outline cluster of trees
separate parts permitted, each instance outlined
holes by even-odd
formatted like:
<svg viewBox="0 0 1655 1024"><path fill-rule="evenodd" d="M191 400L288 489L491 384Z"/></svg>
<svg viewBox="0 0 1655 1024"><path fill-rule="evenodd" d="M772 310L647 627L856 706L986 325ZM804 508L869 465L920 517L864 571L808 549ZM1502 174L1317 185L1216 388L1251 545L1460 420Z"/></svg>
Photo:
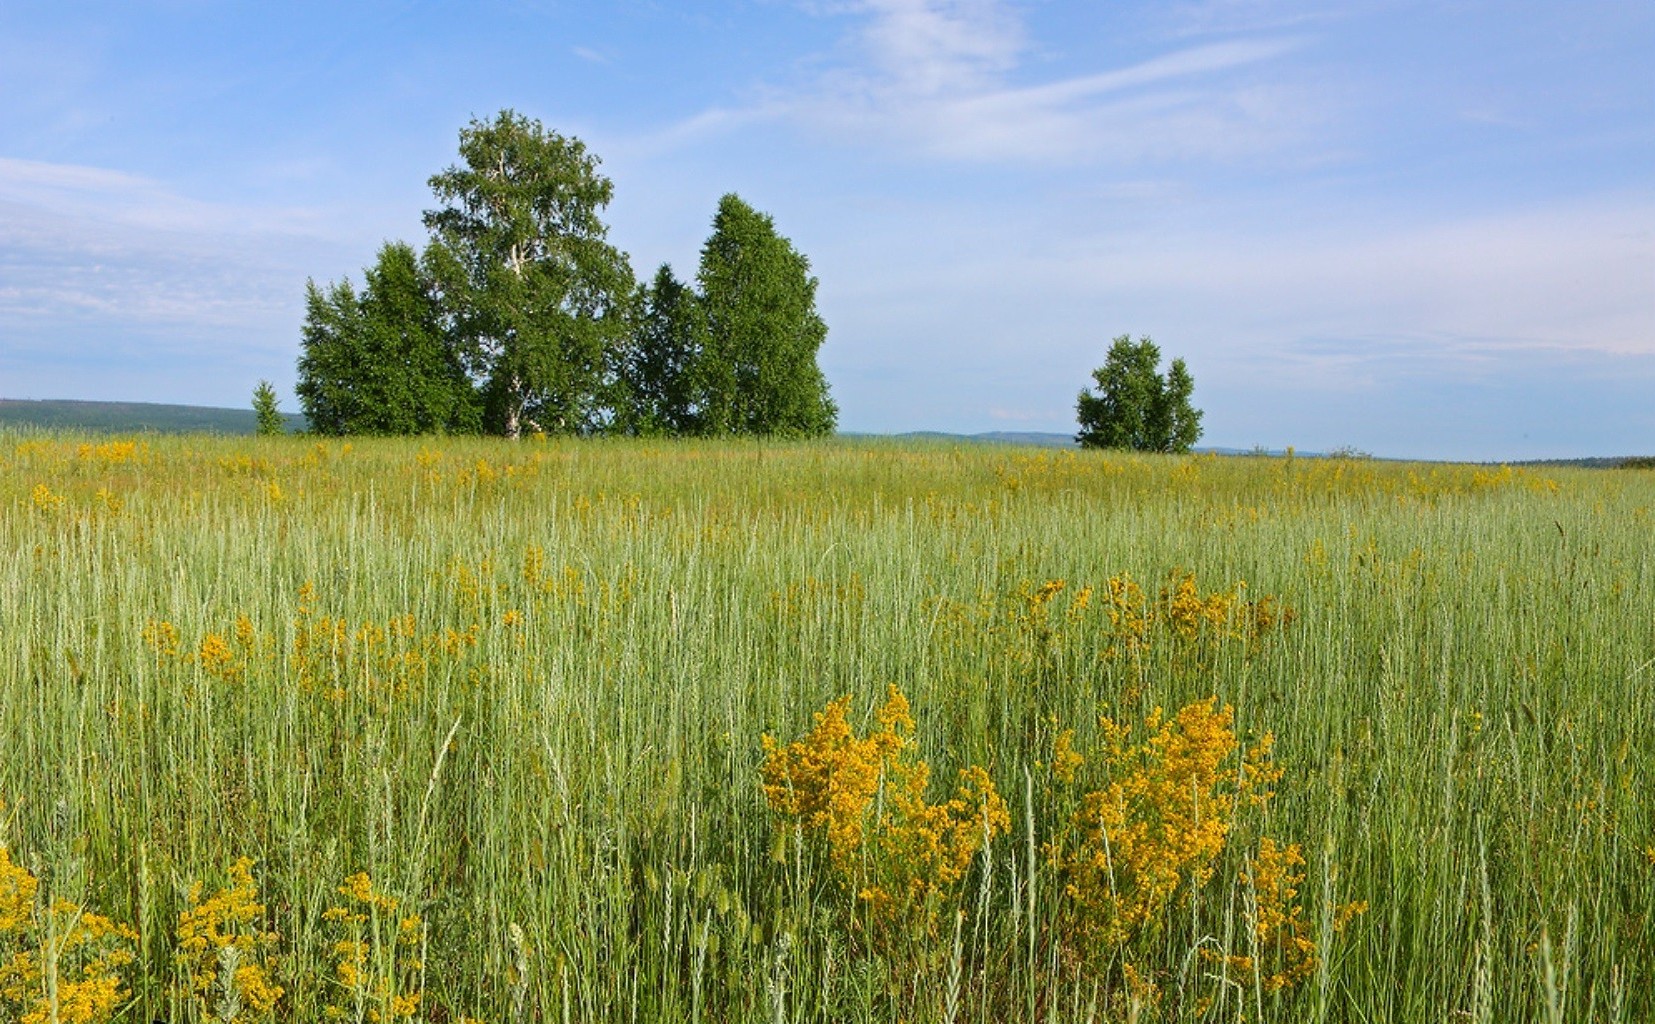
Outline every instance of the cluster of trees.
<svg viewBox="0 0 1655 1024"><path fill-rule="evenodd" d="M1146 335L1134 343L1127 334L1114 339L1103 366L1093 371L1096 394L1090 389L1081 390L1076 407L1080 430L1075 439L1082 447L1128 449L1153 452L1186 453L1200 437L1202 412L1192 406L1193 380L1181 358L1173 359L1165 376L1159 372L1160 354L1158 346Z"/></svg>
<svg viewBox="0 0 1655 1024"><path fill-rule="evenodd" d="M636 283L626 255L610 243L601 216L614 191L586 147L508 109L491 121L474 121L460 133L460 161L429 179L438 204L422 218L431 236L421 252L405 242L386 243L358 291L348 279L322 286L309 281L296 393L313 430L323 434L487 432L518 438L523 432L813 436L832 433L838 412L815 358L827 331L815 308L816 282L807 259L776 231L773 220L730 193L721 199L693 286L678 280L665 264L646 285Z"/></svg>

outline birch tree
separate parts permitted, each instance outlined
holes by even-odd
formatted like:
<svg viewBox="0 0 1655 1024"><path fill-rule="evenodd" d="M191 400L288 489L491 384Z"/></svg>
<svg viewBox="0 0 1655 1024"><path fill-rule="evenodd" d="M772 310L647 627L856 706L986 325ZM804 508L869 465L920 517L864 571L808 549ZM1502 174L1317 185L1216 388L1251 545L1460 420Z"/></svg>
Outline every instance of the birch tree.
<svg viewBox="0 0 1655 1024"><path fill-rule="evenodd" d="M505 109L491 121L474 120L460 132L460 162L433 176L429 183L440 205L423 216L438 251L432 258L451 332L469 371L483 388L487 428L514 438L526 431L574 434L600 428L607 417L605 370L627 335L627 308L635 283L626 255L610 244L600 213L612 199L612 186L582 142L548 131L538 122Z"/></svg>

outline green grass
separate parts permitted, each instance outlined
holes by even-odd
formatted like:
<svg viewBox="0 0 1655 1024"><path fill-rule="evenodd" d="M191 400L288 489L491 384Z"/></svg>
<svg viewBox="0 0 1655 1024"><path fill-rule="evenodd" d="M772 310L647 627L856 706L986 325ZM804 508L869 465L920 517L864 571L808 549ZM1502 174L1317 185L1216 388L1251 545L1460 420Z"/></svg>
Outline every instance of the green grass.
<svg viewBox="0 0 1655 1024"><path fill-rule="evenodd" d="M310 1020L337 997L322 916L346 876L364 870L427 927L422 1020L1126 1020L1125 962L1159 985L1162 1003L1139 1019L1392 1021L1645 1020L1655 1014L1655 802L1655 558L1648 543L1655 476L1321 460L1142 457L919 443L651 443L152 438L127 452L93 436L0 434L0 839L52 889L139 930L129 1019L204 1020L174 993L173 933L191 882L220 886L235 859L250 855L282 950L280 1019ZM1246 953L1245 847L1227 849L1212 878L1118 951L1076 950L1062 886L1041 848L1064 828L1045 768L1059 730L1096 749L1100 711L1125 721L1213 696L1235 707L1238 734L1274 733L1283 777L1275 800L1236 829L1301 844L1308 863L1300 897L1323 961L1309 980L1282 994L1222 983L1201 951ZM850 693L860 729L892 683L908 694L938 787L966 764L984 764L1010 807L1013 826L974 867L935 935L879 942L808 836L779 830L760 787L761 735L797 739L828 701ZM1203 590L1277 596L1297 618L1258 640L1154 638L1140 653L1107 655L1113 636L1099 605L1068 615L1079 589L1130 575L1152 598L1176 570L1195 574ZM238 678L216 678L194 653L210 633L230 642ZM1067 581L1044 623L1029 620L1026 593L1049 580ZM1339 935L1324 927L1334 905L1359 898L1370 908ZM176 656L145 642L163 621L177 632Z"/></svg>

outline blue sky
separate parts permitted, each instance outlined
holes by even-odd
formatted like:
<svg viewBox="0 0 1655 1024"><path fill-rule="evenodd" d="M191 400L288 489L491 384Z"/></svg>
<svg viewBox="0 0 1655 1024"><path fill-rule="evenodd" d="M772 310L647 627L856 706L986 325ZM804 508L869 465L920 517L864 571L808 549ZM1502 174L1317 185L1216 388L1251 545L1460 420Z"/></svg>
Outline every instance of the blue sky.
<svg viewBox="0 0 1655 1024"><path fill-rule="evenodd" d="M1116 334L1148 335L1191 366L1209 445L1361 449L1401 458L1506 459L1655 452L1655 5L1646 0L1551 2L924 0L763 0L711 3L99 3L13 1L0 8L0 396L244 405L260 377L291 396L305 278L357 277L385 238L420 239L428 176L454 161L459 128L508 106L586 141L615 183L610 235L642 278L664 260L691 276L720 194L733 190L763 209L812 261L830 334L820 357L849 431L1073 430L1074 398Z"/></svg>

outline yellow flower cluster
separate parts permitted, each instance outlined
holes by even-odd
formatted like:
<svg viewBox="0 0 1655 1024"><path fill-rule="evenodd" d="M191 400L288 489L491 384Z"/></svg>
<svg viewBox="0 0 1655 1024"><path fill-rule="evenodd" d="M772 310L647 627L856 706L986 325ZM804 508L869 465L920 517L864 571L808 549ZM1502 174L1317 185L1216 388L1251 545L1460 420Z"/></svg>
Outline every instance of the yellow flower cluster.
<svg viewBox="0 0 1655 1024"><path fill-rule="evenodd" d="M376 888L367 872L357 872L336 889L345 902L326 909L323 916L335 935L329 949L341 1000L324 1007L324 1018L337 1021L350 1020L386 1024L415 1017L423 995L423 969L424 923L418 914L397 917L398 900Z"/></svg>
<svg viewBox="0 0 1655 1024"><path fill-rule="evenodd" d="M1114 655L1135 653L1147 640L1152 615L1142 589L1129 575L1121 574L1109 579L1104 607L1109 622L1112 641L1107 653Z"/></svg>
<svg viewBox="0 0 1655 1024"><path fill-rule="evenodd" d="M81 462L94 462L106 465L115 465L133 461L147 460L151 454L149 444L128 440L116 440L97 444L85 443L78 444L77 457Z"/></svg>
<svg viewBox="0 0 1655 1024"><path fill-rule="evenodd" d="M216 633L208 633L202 638L193 658L207 675L228 682L240 681L244 670L230 644L226 638Z"/></svg>
<svg viewBox="0 0 1655 1024"><path fill-rule="evenodd" d="M39 512L49 515L55 514L61 511L66 501L64 496L54 492L47 484L41 483L36 485L32 493L32 500L34 508Z"/></svg>
<svg viewBox="0 0 1655 1024"><path fill-rule="evenodd" d="M39 891L39 882L31 872L12 861L8 848L0 845L0 1018L26 1024L98 1024L110 1020L127 995L121 974L134 960L132 945L138 937L132 929L66 900L44 900Z"/></svg>
<svg viewBox="0 0 1655 1024"><path fill-rule="evenodd" d="M1218 861L1235 835L1237 811L1244 806L1262 807L1272 798L1283 771L1272 761L1273 735L1267 734L1245 749L1234 734L1233 709L1213 699L1188 704L1168 719L1158 707L1146 717L1140 739L1129 725L1100 718L1105 747L1098 759L1106 784L1083 794L1068 824L1045 847L1048 862L1065 878L1066 932L1078 946L1071 951L1083 961L1101 967L1140 935L1153 934L1174 902L1200 890L1212 879ZM1250 928L1251 955L1202 954L1238 983L1275 991L1295 986L1314 973L1318 951L1297 896L1304 877L1301 847L1263 837L1240 876ZM1087 760L1074 749L1072 729L1057 734L1051 761L1052 779L1064 786L1077 784ZM1366 902L1354 902L1333 908L1335 931L1366 910Z"/></svg>
<svg viewBox="0 0 1655 1024"><path fill-rule="evenodd" d="M1227 629L1232 608L1240 588L1228 592L1216 591L1203 597L1192 573L1175 576L1161 594L1161 607L1166 620L1175 634L1183 639L1195 639L1204 629L1221 634Z"/></svg>
<svg viewBox="0 0 1655 1024"><path fill-rule="evenodd" d="M141 630L141 639L158 660L176 657L180 650L180 640L178 630L170 621L150 619Z"/></svg>
<svg viewBox="0 0 1655 1024"><path fill-rule="evenodd" d="M985 842L1010 829L1009 813L986 771L977 765L960 770L954 796L935 804L925 797L930 781L930 765L915 756L912 735L914 724L906 697L893 685L877 715L878 729L859 738L846 721L851 697L832 702L815 717L815 727L802 739L786 745L764 735L763 788L771 807L825 842L829 862L844 885L867 907L876 924L907 923L929 931Z"/></svg>
<svg viewBox="0 0 1655 1024"><path fill-rule="evenodd" d="M264 929L265 911L251 872L253 860L243 857L230 868L230 885L203 899L204 886L199 881L190 888L187 908L180 913L175 934L178 948L175 957L183 978L181 995L197 1004L203 1017L230 1024L270 1018L284 990L273 982L278 934Z"/></svg>
<svg viewBox="0 0 1655 1024"><path fill-rule="evenodd" d="M290 652L290 666L300 688L340 704L354 694L382 703L404 695L423 683L437 659L457 659L479 646L482 626L474 621L464 630L448 628L421 634L413 614L395 615L381 622L362 622L353 629L344 618L317 613L318 594L313 584L308 581L301 587Z"/></svg>
<svg viewBox="0 0 1655 1024"><path fill-rule="evenodd" d="M1289 625L1297 615L1294 611L1271 594L1250 602L1241 597L1247 585L1239 581L1228 591L1216 591L1203 595L1193 573L1175 573L1161 592L1158 611L1176 636L1185 640L1193 640L1203 635L1255 640L1272 631Z"/></svg>
<svg viewBox="0 0 1655 1024"><path fill-rule="evenodd" d="M1245 785L1239 767L1229 764L1237 750L1232 709L1213 701L1191 703L1168 720L1158 708L1146 718L1147 738L1133 743L1130 728L1104 717L1100 723L1108 745L1105 759L1110 782L1083 797L1068 830L1047 845L1047 857L1065 878L1065 892L1074 910L1076 933L1091 954L1103 955L1155 923L1180 890L1204 886L1228 838L1239 790ZM1067 752L1068 776L1073 779L1080 755Z"/></svg>
<svg viewBox="0 0 1655 1024"><path fill-rule="evenodd" d="M238 683L244 680L250 660L260 653L260 637L247 615L239 615L231 635L208 631L192 648L184 649L177 627L167 620L149 619L141 630L140 638L158 662L174 661L198 666L204 676L227 683Z"/></svg>
<svg viewBox="0 0 1655 1024"><path fill-rule="evenodd" d="M950 649L980 647L987 663L987 676L1044 688L1061 686L1077 666L1141 655L1155 643L1173 642L1179 655L1202 657L1218 642L1237 640L1257 642L1294 621L1294 610L1272 595L1247 600L1243 581L1224 591L1203 592L1192 573L1176 572L1154 598L1127 573L1116 574L1100 586L1074 585L1063 579L1048 579L1037 585L1025 581L1013 591L1000 595L985 593L969 604L944 598L932 602L931 613L939 628L933 635L939 645Z"/></svg>
<svg viewBox="0 0 1655 1024"><path fill-rule="evenodd" d="M1220 955L1204 949L1202 954L1208 961L1221 963L1232 978L1241 983L1254 982L1267 993L1290 988L1309 978L1316 969L1318 952L1301 905L1295 901L1305 877L1303 856L1299 843L1281 845L1271 838L1263 836L1239 879L1247 894L1247 911L1253 955ZM1355 901L1335 907L1332 926L1337 933L1368 908L1366 901Z"/></svg>
<svg viewBox="0 0 1655 1024"><path fill-rule="evenodd" d="M764 791L772 808L825 838L833 866L847 876L855 873L863 843L865 819L880 785L885 766L903 746L903 736L913 725L906 699L893 687L886 705L877 713L881 729L859 739L846 721L851 695L832 702L815 716L815 727L803 739L784 746L767 734L761 739L766 756L762 769Z"/></svg>

